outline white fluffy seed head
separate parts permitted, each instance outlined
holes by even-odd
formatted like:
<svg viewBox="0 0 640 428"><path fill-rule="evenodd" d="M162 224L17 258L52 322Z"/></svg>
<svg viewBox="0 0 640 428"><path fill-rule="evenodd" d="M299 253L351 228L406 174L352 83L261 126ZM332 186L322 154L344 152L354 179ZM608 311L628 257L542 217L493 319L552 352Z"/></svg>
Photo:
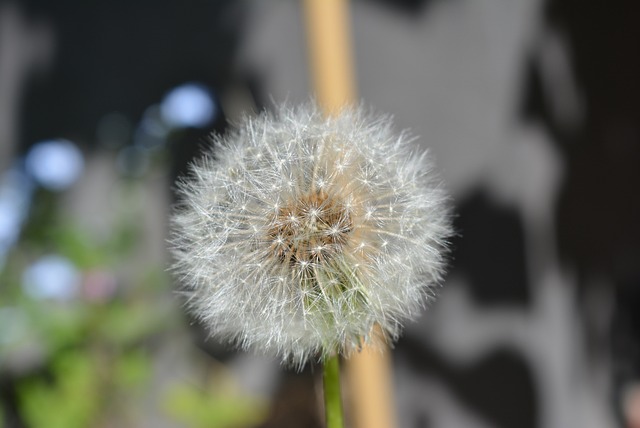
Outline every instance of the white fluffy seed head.
<svg viewBox="0 0 640 428"><path fill-rule="evenodd" d="M282 107L276 112L245 120L231 136L213 138L214 148L192 167L191 176L178 183L182 201L172 218L172 247L175 260L174 267L186 289L189 307L215 337L279 356L286 362L300 366L313 357L321 359L336 352L345 355L374 340L372 327L379 324L386 340L396 340L404 322L414 318L433 295L433 288L442 278L447 239L452 234L446 196L434 175L427 154L416 151L405 135L394 135L389 119L371 117L356 108L329 119L311 104L294 109Z"/></svg>

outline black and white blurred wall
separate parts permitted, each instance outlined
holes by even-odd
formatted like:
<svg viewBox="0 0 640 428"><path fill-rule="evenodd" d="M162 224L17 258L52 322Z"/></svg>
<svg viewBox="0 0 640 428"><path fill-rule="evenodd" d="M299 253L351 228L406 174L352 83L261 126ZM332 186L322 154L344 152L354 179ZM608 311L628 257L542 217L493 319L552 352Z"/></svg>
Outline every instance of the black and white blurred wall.
<svg viewBox="0 0 640 428"><path fill-rule="evenodd" d="M410 326L395 350L396 390L401 427L622 427L625 412L637 412L640 254L640 204L637 197L640 181L640 35L634 23L640 9L633 1L579 2L568 0L435 0L398 2L354 2L352 16L359 93L366 104L393 114L399 127L411 129L432 152L457 204L457 232L451 272L437 302L416 325ZM247 67L264 73L263 88L278 100L303 101L308 95L304 34L298 9L290 2L271 2L253 10L242 54Z"/></svg>
<svg viewBox="0 0 640 428"><path fill-rule="evenodd" d="M397 127L410 129L435 156L439 171L455 198L457 231L450 272L439 298L418 322L409 326L393 353L398 416L400 428L577 428L640 427L640 129L640 4L632 0L593 1L561 0L359 0L352 4L353 37L359 94L366 106L394 115ZM244 110L268 107L272 101L305 102L309 97L310 84L302 10L298 1L88 2L73 0L50 2L0 3L0 173L37 142L55 137L73 140L88 154L90 166L100 145L129 145L144 155L146 141L116 142L119 130L146 135L144 121L159 115L170 127L170 107L162 105L174 88L206 89L213 99L210 115L193 113L190 131L171 135L170 147L176 172L198 151L207 132L221 131ZM278 381L265 373L278 368L276 363L236 354L228 359L246 388L272 392ZM155 204L168 206L171 196L158 191ZM155 225L159 238L165 234L161 218ZM203 105L197 96L183 106Z"/></svg>

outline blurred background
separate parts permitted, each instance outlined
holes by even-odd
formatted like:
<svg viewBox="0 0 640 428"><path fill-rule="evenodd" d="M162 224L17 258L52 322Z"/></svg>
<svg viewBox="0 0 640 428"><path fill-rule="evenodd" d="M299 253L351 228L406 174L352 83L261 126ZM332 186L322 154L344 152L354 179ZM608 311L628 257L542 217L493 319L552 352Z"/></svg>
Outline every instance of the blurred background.
<svg viewBox="0 0 640 428"><path fill-rule="evenodd" d="M186 313L169 273L165 240L175 178L206 145L210 132L225 132L245 112L257 112L281 101L305 102L311 93L303 14L295 0L243 0L139 1L26 0L0 2L0 428L158 427L321 427L319 367L311 365L300 374L281 368L276 360L231 351L211 340ZM409 326L393 352L396 409L399 428L503 428L640 427L640 62L639 3L634 0L355 0L351 6L358 93L367 106L394 115L398 129L409 128L432 153L455 201L457 230L450 272L438 299L419 321Z"/></svg>

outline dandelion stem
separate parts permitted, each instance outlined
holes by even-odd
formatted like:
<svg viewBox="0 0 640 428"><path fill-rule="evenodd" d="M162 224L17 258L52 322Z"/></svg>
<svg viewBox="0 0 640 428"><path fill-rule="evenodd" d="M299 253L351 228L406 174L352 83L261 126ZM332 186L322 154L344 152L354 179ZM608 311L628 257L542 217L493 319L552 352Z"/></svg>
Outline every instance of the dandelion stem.
<svg viewBox="0 0 640 428"><path fill-rule="evenodd" d="M326 428L343 428L343 417L340 388L340 377L339 354L330 357L325 361L324 366L323 380L324 386L324 395L326 422Z"/></svg>

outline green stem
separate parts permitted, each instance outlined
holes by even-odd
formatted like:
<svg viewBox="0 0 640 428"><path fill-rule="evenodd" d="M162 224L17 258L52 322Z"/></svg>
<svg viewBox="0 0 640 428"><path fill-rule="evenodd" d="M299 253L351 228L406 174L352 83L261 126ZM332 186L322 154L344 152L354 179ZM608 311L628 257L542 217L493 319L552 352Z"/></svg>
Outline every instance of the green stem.
<svg viewBox="0 0 640 428"><path fill-rule="evenodd" d="M336 354L325 361L323 377L326 424L326 428L343 428L343 416L341 400L340 385L340 378L339 355Z"/></svg>

